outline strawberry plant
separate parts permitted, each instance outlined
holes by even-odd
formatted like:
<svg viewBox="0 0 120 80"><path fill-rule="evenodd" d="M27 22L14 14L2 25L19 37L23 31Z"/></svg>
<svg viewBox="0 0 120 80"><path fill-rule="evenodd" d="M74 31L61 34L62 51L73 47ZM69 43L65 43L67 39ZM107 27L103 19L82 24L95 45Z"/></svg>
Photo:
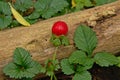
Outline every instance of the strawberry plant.
<svg viewBox="0 0 120 80"><path fill-rule="evenodd" d="M88 27L84 25L82 25L78 27L75 32L74 37L74 42L77 49L77 50L72 53L69 58L63 59L61 62L62 72L63 70L64 74L69 75L73 74L74 75L72 80L92 80L92 78L90 72L88 70L92 68L94 64L95 63L102 67L107 67L111 66L116 65L119 63L118 58L111 54L112 53L104 52L97 52L93 57L93 51L96 47L97 43L97 39L96 35L94 31Z"/></svg>
<svg viewBox="0 0 120 80"><path fill-rule="evenodd" d="M45 63L45 65L43 69L42 68L43 73L46 73L46 75L50 76L50 80L57 80L56 76L55 75L55 71L57 71L61 68L60 67L58 59L56 59L57 52L58 48L62 45L66 45L64 46L69 45L69 42L66 36L66 35L68 32L68 27L66 23L62 21L58 21L54 23L52 27L52 33L51 40L50 40L56 48L55 47L55 51L52 59L48 59Z"/></svg>
<svg viewBox="0 0 120 80"><path fill-rule="evenodd" d="M23 80L32 80L33 77L37 74L41 72L42 66L37 62L31 59L31 54L30 56L29 52L22 48L16 48L14 52L13 59L13 61L8 64L4 67L3 72L11 78L13 78Z"/></svg>

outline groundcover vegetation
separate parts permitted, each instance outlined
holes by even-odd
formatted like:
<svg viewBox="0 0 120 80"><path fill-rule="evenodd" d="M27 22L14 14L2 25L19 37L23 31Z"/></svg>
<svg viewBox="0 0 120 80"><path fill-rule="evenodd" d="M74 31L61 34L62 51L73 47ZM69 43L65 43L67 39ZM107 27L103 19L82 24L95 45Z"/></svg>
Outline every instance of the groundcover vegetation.
<svg viewBox="0 0 120 80"><path fill-rule="evenodd" d="M11 12L10 7L8 4L8 2L12 4L11 5L26 19L30 24L32 24L38 21L38 20L42 20L47 19L52 17L61 15L81 10L88 8L89 8L101 5L115 1L117 0L1 0L0 3L0 29L11 28L11 27L15 27L20 25L18 21L15 18Z"/></svg>
<svg viewBox="0 0 120 80"><path fill-rule="evenodd" d="M79 25L74 34L74 42L76 49L68 58L62 59L60 62L57 58L56 60L57 51L61 45L63 46L67 46L69 45L69 41L67 37L68 30L67 29L67 24L64 22L58 21L59 25L56 25L60 27L60 28L56 28L52 30L51 43L56 47L53 56L53 58L51 59L46 60L44 64L41 65L39 62L33 60L29 52L26 50L20 47L16 48L13 55L13 61L9 63L4 67L3 72L8 76L11 78L18 80L33 80L36 75L39 74L45 74L45 75L50 77L50 80L57 80L57 78L55 74L55 72L60 70L66 75L72 75L71 80L92 80L92 76L90 72L89 71L93 66L95 64L100 65L98 66L104 67L115 66L120 67L120 58L119 56L117 57L107 52L99 52L94 55L92 55L95 48L96 48L97 44L97 39L96 34L92 29L85 25ZM101 5L112 2L117 0L1 0L0 3L0 27L1 31L3 29L15 27L21 25L14 16L11 10L9 3L12 5L15 10L19 12L19 13L25 20L31 24L32 24L40 20L44 20L53 17L77 11ZM61 28L63 25L62 30ZM58 33L61 32L63 33Z"/></svg>

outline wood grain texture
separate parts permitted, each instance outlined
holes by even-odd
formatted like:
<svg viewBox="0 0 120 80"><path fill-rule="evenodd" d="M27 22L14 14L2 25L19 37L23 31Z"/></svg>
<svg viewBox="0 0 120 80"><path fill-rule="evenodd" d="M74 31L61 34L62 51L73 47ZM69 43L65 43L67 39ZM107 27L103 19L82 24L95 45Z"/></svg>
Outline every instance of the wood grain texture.
<svg viewBox="0 0 120 80"><path fill-rule="evenodd" d="M96 16L96 14L100 14L99 18L95 20L96 22L96 23L93 27L92 25L93 30L97 33L98 43L98 45L94 52L103 51L111 52L114 54L120 52L120 0L117 1L113 3L101 6L78 12L72 13L65 15L57 17L52 18L47 20L37 22L29 27L19 27L11 29L3 30L5 31L0 31L0 80L3 80L4 78L2 70L5 65L12 60L13 52L16 47L22 47L28 50L31 54L33 59L38 61L41 63L43 63L46 59L51 58L54 51L54 47L49 41L51 34L51 28L54 22L58 21L59 20L65 21L68 24L69 28L69 32L67 37L70 39L70 45L65 47L61 46L60 49L61 50L58 50L57 58L60 59L67 57L75 50L73 39L74 32L77 26L83 23L86 24L86 23L90 18L92 16ZM109 14L106 14L108 15L104 17L103 15L104 11L112 11L110 10L114 10L115 14L109 17ZM90 25L88 22L87 25Z"/></svg>

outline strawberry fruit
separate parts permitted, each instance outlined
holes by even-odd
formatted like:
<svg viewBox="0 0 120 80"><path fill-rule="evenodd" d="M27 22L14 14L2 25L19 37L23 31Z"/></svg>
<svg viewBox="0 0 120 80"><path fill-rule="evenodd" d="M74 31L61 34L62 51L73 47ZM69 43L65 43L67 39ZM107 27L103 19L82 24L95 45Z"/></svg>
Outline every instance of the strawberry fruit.
<svg viewBox="0 0 120 80"><path fill-rule="evenodd" d="M66 36L68 32L68 27L66 23L62 21L58 21L54 23L52 27L52 32L51 41L55 47L56 46L65 45L65 46L69 45L69 41L67 37Z"/></svg>
<svg viewBox="0 0 120 80"><path fill-rule="evenodd" d="M52 28L52 33L57 36L66 35L68 32L68 27L66 23L62 21L59 21L55 22Z"/></svg>

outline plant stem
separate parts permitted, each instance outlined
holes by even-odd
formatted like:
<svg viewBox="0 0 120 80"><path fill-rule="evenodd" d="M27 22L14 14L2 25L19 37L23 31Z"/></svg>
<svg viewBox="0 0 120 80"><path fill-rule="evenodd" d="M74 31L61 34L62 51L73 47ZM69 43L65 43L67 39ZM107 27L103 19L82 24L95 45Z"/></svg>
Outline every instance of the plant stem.
<svg viewBox="0 0 120 80"><path fill-rule="evenodd" d="M53 55L53 61L57 60L56 59L56 58L58 47L57 48L56 46L55 51ZM58 80L57 79L55 75L55 72L54 75L52 75L50 80L52 80L54 76L54 79L54 80ZM53 70L53 72L54 72L54 71Z"/></svg>
<svg viewBox="0 0 120 80"><path fill-rule="evenodd" d="M56 47L55 50L53 57L53 61L55 61L57 52L58 47Z"/></svg>
<svg viewBox="0 0 120 80"><path fill-rule="evenodd" d="M54 80L58 80L57 79L55 75L54 73Z"/></svg>
<svg viewBox="0 0 120 80"><path fill-rule="evenodd" d="M52 74L50 80L54 79L53 78L53 75Z"/></svg>

